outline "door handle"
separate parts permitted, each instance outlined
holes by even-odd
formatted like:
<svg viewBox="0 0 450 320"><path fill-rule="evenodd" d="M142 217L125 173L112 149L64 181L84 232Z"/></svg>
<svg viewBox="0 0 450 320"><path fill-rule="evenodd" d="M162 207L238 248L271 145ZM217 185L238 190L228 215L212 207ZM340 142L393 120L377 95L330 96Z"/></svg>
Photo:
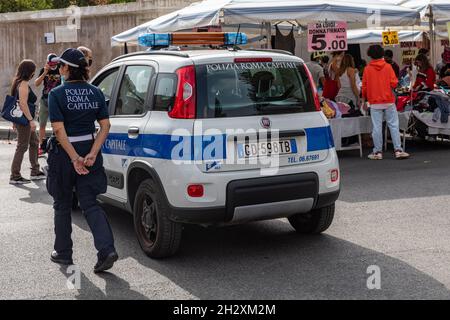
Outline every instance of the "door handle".
<svg viewBox="0 0 450 320"><path fill-rule="evenodd" d="M140 131L139 127L130 127L129 126L128 131L129 136L135 136L139 135L139 131Z"/></svg>

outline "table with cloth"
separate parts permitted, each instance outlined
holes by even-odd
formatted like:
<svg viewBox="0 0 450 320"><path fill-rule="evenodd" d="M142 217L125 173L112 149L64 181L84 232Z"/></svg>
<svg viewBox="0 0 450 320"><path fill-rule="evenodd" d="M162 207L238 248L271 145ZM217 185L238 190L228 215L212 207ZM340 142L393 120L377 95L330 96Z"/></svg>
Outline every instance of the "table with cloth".
<svg viewBox="0 0 450 320"><path fill-rule="evenodd" d="M335 147L337 151L352 150L360 150L360 156L362 157L363 153L362 146L362 141L361 134L370 134L372 131L372 124L370 116L362 116L360 117L339 118L329 119L331 130L333 135ZM346 147L342 147L342 138L352 137L351 136L359 136L359 143Z"/></svg>
<svg viewBox="0 0 450 320"><path fill-rule="evenodd" d="M446 123L443 123L439 121L433 121L433 113L429 112L425 112L419 113L421 112L415 111L407 111L399 113L400 127L401 130L406 130L408 127L408 122L410 118L411 114L414 116L412 120L409 124L410 127L414 125L414 121L420 121L428 127L428 135L450 135L450 122Z"/></svg>
<svg viewBox="0 0 450 320"><path fill-rule="evenodd" d="M362 117L341 118L329 119L330 125L334 140L335 147L337 151L352 150L359 150L361 158L363 154L361 136L363 134L372 134L372 124L370 116L360 116ZM402 145L405 150L406 138L406 133L408 129L414 126L416 121L420 121L427 126L428 135L450 135L450 123L442 123L439 121L432 121L433 113L427 112L421 113L417 111L398 112L399 120L399 128L402 133ZM352 137L350 136L358 136L359 140L359 144L354 144L347 147L342 147L342 138ZM385 149L387 149L387 139L385 139ZM386 126L385 136L387 136L388 127Z"/></svg>

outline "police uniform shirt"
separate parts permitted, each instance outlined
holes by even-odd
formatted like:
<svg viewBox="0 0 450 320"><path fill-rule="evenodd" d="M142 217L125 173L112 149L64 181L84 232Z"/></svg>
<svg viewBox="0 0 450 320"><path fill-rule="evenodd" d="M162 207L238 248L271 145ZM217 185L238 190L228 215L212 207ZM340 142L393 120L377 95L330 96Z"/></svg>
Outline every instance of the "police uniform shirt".
<svg viewBox="0 0 450 320"><path fill-rule="evenodd" d="M64 84L52 90L49 95L49 117L51 122L63 122L68 136L81 136L95 133L95 120L109 119L109 114L104 95L97 87L85 82L65 82Z"/></svg>

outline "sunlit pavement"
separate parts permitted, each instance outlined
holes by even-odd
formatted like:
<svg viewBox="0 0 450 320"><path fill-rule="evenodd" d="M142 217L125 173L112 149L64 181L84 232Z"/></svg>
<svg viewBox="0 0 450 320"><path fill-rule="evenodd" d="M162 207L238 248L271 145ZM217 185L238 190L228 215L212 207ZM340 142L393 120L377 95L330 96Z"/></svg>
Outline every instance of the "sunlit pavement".
<svg viewBox="0 0 450 320"><path fill-rule="evenodd" d="M71 289L67 284L73 270L67 270L51 263L49 259L53 243L53 224L51 200L45 190L45 181L19 187L8 185L10 167L14 146L0 141L0 299L276 299L372 299L413 298L450 299L450 145L414 143L407 150L413 154L412 160L395 161L389 152L383 161L372 161L358 158L358 151L341 154L342 190L333 226L322 236L298 236L284 219L218 229L190 226L185 228L182 246L178 256L164 260L151 260L143 254L135 238L131 215L116 209L106 207L114 232L120 259L111 272L100 276L93 273L96 256L92 238L84 218L80 212L73 212L74 259L81 272L80 289ZM367 289L370 266L379 267L381 289ZM28 178L27 154L23 166L23 175Z"/></svg>

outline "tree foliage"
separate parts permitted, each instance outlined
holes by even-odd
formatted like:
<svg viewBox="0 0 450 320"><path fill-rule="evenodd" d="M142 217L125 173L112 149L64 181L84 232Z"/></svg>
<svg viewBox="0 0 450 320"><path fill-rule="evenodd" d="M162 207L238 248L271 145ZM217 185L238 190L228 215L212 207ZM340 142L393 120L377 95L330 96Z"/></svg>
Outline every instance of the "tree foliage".
<svg viewBox="0 0 450 320"><path fill-rule="evenodd" d="M65 8L69 7L70 5L85 6L90 6L101 5L117 3L133 2L137 0L0 0L0 13L9 12L40 10L50 9Z"/></svg>

